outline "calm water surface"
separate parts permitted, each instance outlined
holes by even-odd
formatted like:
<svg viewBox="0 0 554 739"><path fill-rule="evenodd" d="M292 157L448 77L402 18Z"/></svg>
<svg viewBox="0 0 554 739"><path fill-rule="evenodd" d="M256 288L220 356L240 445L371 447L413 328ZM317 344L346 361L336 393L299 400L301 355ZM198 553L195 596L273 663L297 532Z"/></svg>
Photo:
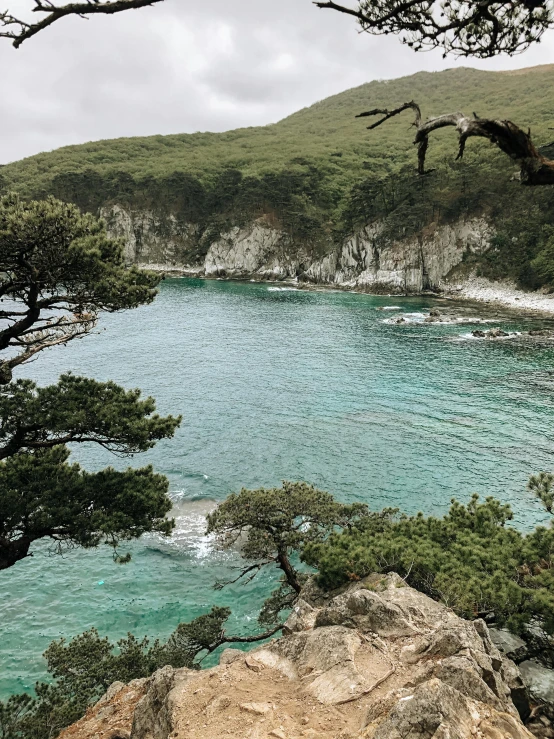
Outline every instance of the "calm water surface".
<svg viewBox="0 0 554 739"><path fill-rule="evenodd" d="M93 625L115 639L127 634L165 636L180 622L205 612L213 602L233 607L232 630L251 629L272 575L268 573L250 587L213 592L211 584L237 563L233 556L214 551L203 535L205 513L230 492L244 486L278 485L282 479L304 479L347 501L366 501L374 508L393 505L409 512L444 513L453 495L465 501L472 492L500 497L514 506L517 524L526 527L542 519L540 509L524 490L530 473L554 467L553 423L554 346L514 340L478 341L467 336L474 326L422 324L419 314L434 305L451 314L485 318L506 329L519 330L554 323L493 313L483 306L461 306L428 298L384 298L337 292L298 291L260 284L191 280L166 280L154 305L122 314L103 317L99 334L46 354L22 372L42 383L54 382L60 373L68 370L103 380L112 379L129 388L138 386L156 398L161 413L183 414L184 421L176 437L131 460L122 460L94 447L75 449L74 458L90 469L151 463L169 478L178 526L171 541L151 535L132 545L133 561L126 567L113 564L109 549L69 552L63 557L51 555L46 545L35 546L35 556L0 574L0 695L29 688L45 674L41 654L52 639L76 634ZM394 324L390 318L407 313L407 323Z"/></svg>

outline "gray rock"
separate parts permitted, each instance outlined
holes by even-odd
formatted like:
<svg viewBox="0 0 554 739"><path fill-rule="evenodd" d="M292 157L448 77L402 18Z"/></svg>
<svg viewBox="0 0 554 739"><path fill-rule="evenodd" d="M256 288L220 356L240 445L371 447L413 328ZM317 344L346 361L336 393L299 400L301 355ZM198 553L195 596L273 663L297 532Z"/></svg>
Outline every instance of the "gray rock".
<svg viewBox="0 0 554 739"><path fill-rule="evenodd" d="M554 671L544 667L534 660L527 660L520 664L519 667L523 680L527 686L532 699L538 703L544 705L544 711L552 721L554 718Z"/></svg>
<svg viewBox="0 0 554 739"><path fill-rule="evenodd" d="M509 335L509 334L498 327L495 327L486 332L487 339L488 338L494 338L505 337Z"/></svg>
<svg viewBox="0 0 554 739"><path fill-rule="evenodd" d="M340 626L328 626L294 634L252 652L256 660L279 671L290 679L301 681L305 691L309 693L322 703L338 705L358 698L371 690L375 683L390 673L390 661L376 648L368 643L353 629ZM370 672L360 668L357 659L360 649L364 654L364 665L371 664Z"/></svg>
<svg viewBox="0 0 554 739"><path fill-rule="evenodd" d="M300 597L295 604L283 628L283 634L290 634L311 629L315 626L317 611L311 605Z"/></svg>
<svg viewBox="0 0 554 739"><path fill-rule="evenodd" d="M506 714L489 711L482 717L479 705L468 699L457 690L438 679L434 678L416 687L412 694L399 699L384 719L378 718L371 726L376 728L375 732L369 735L376 739L403 739L407 737L411 739L467 739L472 736L501 737L505 739L531 739L531 735L516 717Z"/></svg>
<svg viewBox="0 0 554 739"><path fill-rule="evenodd" d="M222 665L230 664L234 662L238 659L242 658L246 655L243 651L236 649L228 648L223 650L220 656L219 664Z"/></svg>
<svg viewBox="0 0 554 739"><path fill-rule="evenodd" d="M167 666L153 674L149 681L147 692L137 705L134 714L131 735L131 739L167 739L174 729L173 718L173 711L178 702L180 689L188 682L198 677L199 672L185 668L177 669Z"/></svg>
<svg viewBox="0 0 554 739"><path fill-rule="evenodd" d="M501 653L505 655L510 659L517 663L521 662L527 657L527 647L526 642L519 637L506 630L490 628L489 631L491 640Z"/></svg>

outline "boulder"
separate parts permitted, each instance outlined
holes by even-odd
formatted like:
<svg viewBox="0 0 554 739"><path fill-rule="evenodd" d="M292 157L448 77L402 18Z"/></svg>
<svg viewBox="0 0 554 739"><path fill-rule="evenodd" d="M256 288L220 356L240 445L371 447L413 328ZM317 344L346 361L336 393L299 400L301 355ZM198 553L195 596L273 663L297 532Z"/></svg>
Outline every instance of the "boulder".
<svg viewBox="0 0 554 739"><path fill-rule="evenodd" d="M526 660L519 665L520 672L525 683L528 687L531 699L538 704L544 707L544 713L552 720L554 720L554 671L546 668L536 661L532 660Z"/></svg>
<svg viewBox="0 0 554 739"><path fill-rule="evenodd" d="M505 655L510 659L517 663L521 662L527 657L528 651L526 642L519 637L504 629L500 629L490 628L489 631L491 639L500 652Z"/></svg>
<svg viewBox="0 0 554 739"><path fill-rule="evenodd" d="M293 633L311 629L314 627L317 614L316 610L302 598L299 598L293 608L284 625L283 634L287 635Z"/></svg>
<svg viewBox="0 0 554 739"><path fill-rule="evenodd" d="M220 656L219 663L221 665L231 664L238 659L244 658L245 654L242 650L227 648L222 651Z"/></svg>
<svg viewBox="0 0 554 739"><path fill-rule="evenodd" d="M498 327L495 327L486 332L486 337L492 339L496 338L505 337L509 335L509 334Z"/></svg>
<svg viewBox="0 0 554 739"><path fill-rule="evenodd" d="M162 668L149 679L125 686L116 683L83 720L64 732L61 739L212 739L219 736L234 739L298 738L305 736L328 739L527 739L533 736L523 722L527 721L537 738L554 739L549 717L554 682L549 681L551 673L535 663L523 663L536 705L531 712L526 689L517 665L498 649L484 620L466 621L444 606L410 587L397 574L374 575L329 593L321 591L314 580L308 582L286 624L285 634L245 654L238 650L224 650L218 666L205 670Z"/></svg>
<svg viewBox="0 0 554 739"><path fill-rule="evenodd" d="M483 705L470 700L459 691L435 678L416 687L413 692L398 699L385 717L378 717L373 722L375 729L372 739L403 739L408 736L412 739L468 739L474 736L479 736L488 739L498 739L508 737L512 739L532 739L532 735L524 727L519 720L510 715L485 710Z"/></svg>

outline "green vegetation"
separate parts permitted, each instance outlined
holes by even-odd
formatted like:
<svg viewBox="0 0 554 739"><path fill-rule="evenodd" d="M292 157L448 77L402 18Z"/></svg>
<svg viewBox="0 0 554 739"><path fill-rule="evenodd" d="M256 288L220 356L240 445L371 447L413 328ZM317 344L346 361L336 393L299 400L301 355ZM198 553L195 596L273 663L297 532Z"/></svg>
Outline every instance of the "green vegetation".
<svg viewBox="0 0 554 739"><path fill-rule="evenodd" d="M13 189L26 198L53 195L96 214L101 206L117 203L134 208L153 208L160 217L173 213L180 223L191 222L200 225L198 243L187 257L199 261L221 231L261 216L286 230L297 243L309 246L320 254L332 250L346 235L375 218L385 219L384 239L415 233L433 223L447 223L458 218L485 214L499 229L493 250L476 266L488 277L510 276L533 288L548 281L545 271L531 266L541 247L542 226L554 224L554 195L551 188L527 189L510 180L514 167L506 157L482 141L470 140L463 162L454 162L458 144L451 130L436 131L426 162L435 171L425 178L416 178L416 154L408 120L401 115L371 133L355 115L371 106L392 107L412 98L421 104L424 114L435 115L454 110L473 111L489 117L509 118L525 129L530 125L536 143L546 145L551 139L551 116L547 102L554 92L554 67L541 67L509 73L493 73L464 68L437 73L422 73L396 80L370 83L327 99L270 126L237 130L219 134L203 133L123 139L67 147L4 166L0 175L5 188Z"/></svg>
<svg viewBox="0 0 554 739"><path fill-rule="evenodd" d="M495 622L519 633L532 621L540 623L548 633L554 634L554 528L539 527L527 535L506 524L513 518L511 508L492 498L481 504L474 495L467 506L453 500L449 513L442 518L403 515L393 508L365 518L349 529L332 535L328 541L309 545L303 552L305 561L318 568L319 583L326 588L333 588L375 572L397 572L412 586L451 607L460 615L470 619L494 614ZM547 476L545 495L545 475L531 480L530 487L542 498L551 494Z"/></svg>
<svg viewBox="0 0 554 739"><path fill-rule="evenodd" d="M12 380L12 369L32 359L39 351L83 337L93 329L100 313L135 307L153 301L159 277L147 272L124 268L121 244L108 238L102 226L92 215L82 215L75 206L54 200L22 202L16 195L0 199L0 294L2 301L0 340L0 501L0 569L8 569L29 555L33 542L46 537L53 541L56 552L72 546L94 547L105 541L114 548L114 557L120 561L128 559L117 554L118 543L154 530L168 536L174 523L165 517L171 508L166 477L155 474L151 467L120 472L110 468L92 474L69 462L68 443L93 442L124 456L150 449L158 440L172 436L181 419L156 415L153 398L141 399L140 390L127 391L112 382L99 382L86 378L63 375L55 386L39 387L27 379Z"/></svg>
<svg viewBox="0 0 554 739"><path fill-rule="evenodd" d="M283 575L278 587L265 602L260 612L259 620L260 624L276 624L282 610L290 608L301 590L306 574L299 572L293 561L293 557L310 545L323 542L337 527L346 528L368 515L366 504L340 504L328 493L321 491L306 483L284 481L281 488L251 490L243 489L237 494L232 494L207 517L207 534L215 534L221 548L228 549L240 546L241 556L250 563L233 582L243 578L249 583L263 567L274 564L282 571ZM223 587L225 583L215 586Z"/></svg>
<svg viewBox="0 0 554 739"><path fill-rule="evenodd" d="M146 638L139 641L131 634L114 644L106 638L101 638L95 628L85 632L67 643L64 639L52 642L44 655L53 683L38 683L35 688L35 697L25 694L11 696L6 702L0 702L0 739L54 739L62 729L81 718L89 705L97 701L114 681L126 682L149 676L166 665L192 668L200 666L195 660L199 654L211 652L226 641L223 627L230 614L229 608L213 608L210 612L188 623L181 623L165 642L156 641L152 643Z"/></svg>
<svg viewBox="0 0 554 739"><path fill-rule="evenodd" d="M469 619L494 616L495 622L520 633L531 623L554 635L554 527L539 527L527 535L508 525L512 518L510 507L490 497L482 504L475 495L466 506L454 500L449 513L442 518L402 515L392 509L371 513L364 504L345 505L336 502L331 495L304 483L284 482L281 488L246 490L231 495L208 518L207 533L215 535L222 548L237 547L246 564L234 581L249 582L263 567L276 566L283 572L279 586L262 606L259 621L271 625L270 630L250 636L228 636L224 627L232 611L219 607L189 623L181 623L165 642L138 639L130 634L115 645L92 629L67 642L63 639L53 642L44 654L52 682L37 684L34 697L25 694L14 696L0 705L0 739L53 739L60 729L81 717L89 705L97 700L114 680L124 682L147 676L166 665L199 669L205 657L224 644L258 642L281 630L280 613L292 606L309 574L299 561L318 569L316 577L323 589L333 589L375 572L397 572L411 585L453 608L458 614ZM529 490L552 512L554 475L542 473L530 479Z"/></svg>

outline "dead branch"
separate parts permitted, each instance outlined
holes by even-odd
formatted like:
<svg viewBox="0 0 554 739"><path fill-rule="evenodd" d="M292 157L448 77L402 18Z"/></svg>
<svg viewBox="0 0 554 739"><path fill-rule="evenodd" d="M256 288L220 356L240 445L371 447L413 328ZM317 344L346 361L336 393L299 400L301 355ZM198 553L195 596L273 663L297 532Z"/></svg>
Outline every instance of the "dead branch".
<svg viewBox="0 0 554 739"><path fill-rule="evenodd" d="M14 47L17 48L25 41L62 18L68 16L86 17L96 14L113 14L132 9L136 9L150 6L165 0L107 0L103 1L97 0L88 0L61 5L57 5L49 0L33 0L32 12L44 14L37 22L29 22L14 16L8 10L0 13L0 37L11 39Z"/></svg>
<svg viewBox="0 0 554 739"><path fill-rule="evenodd" d="M328 0L313 1L320 9L330 9L356 18L362 31L375 35L395 34L400 36L401 41L417 51L425 49L441 47L445 55L450 52L460 56L492 57L502 52L511 55L522 52L532 44L539 41L545 30L554 26L553 5L552 0L461 0L357 0L354 7Z"/></svg>
<svg viewBox="0 0 554 739"><path fill-rule="evenodd" d="M472 119L459 112L439 116L422 122L420 106L412 100L393 110L381 109L374 109L356 116L365 117L379 115L384 116L367 128L371 130L379 126L391 118L410 108L416 113L413 125L417 130L414 143L418 148L418 172L421 176L429 173L425 169L425 161L429 143L429 135L434 131L441 128L451 126L455 128L458 135L459 143L457 159L462 159L467 141L469 137L481 137L487 139L517 163L520 169L519 178L522 184L530 186L550 185L554 183L554 162L541 154L532 142L530 131L525 132L512 122L507 120L496 120L479 118L474 113Z"/></svg>

